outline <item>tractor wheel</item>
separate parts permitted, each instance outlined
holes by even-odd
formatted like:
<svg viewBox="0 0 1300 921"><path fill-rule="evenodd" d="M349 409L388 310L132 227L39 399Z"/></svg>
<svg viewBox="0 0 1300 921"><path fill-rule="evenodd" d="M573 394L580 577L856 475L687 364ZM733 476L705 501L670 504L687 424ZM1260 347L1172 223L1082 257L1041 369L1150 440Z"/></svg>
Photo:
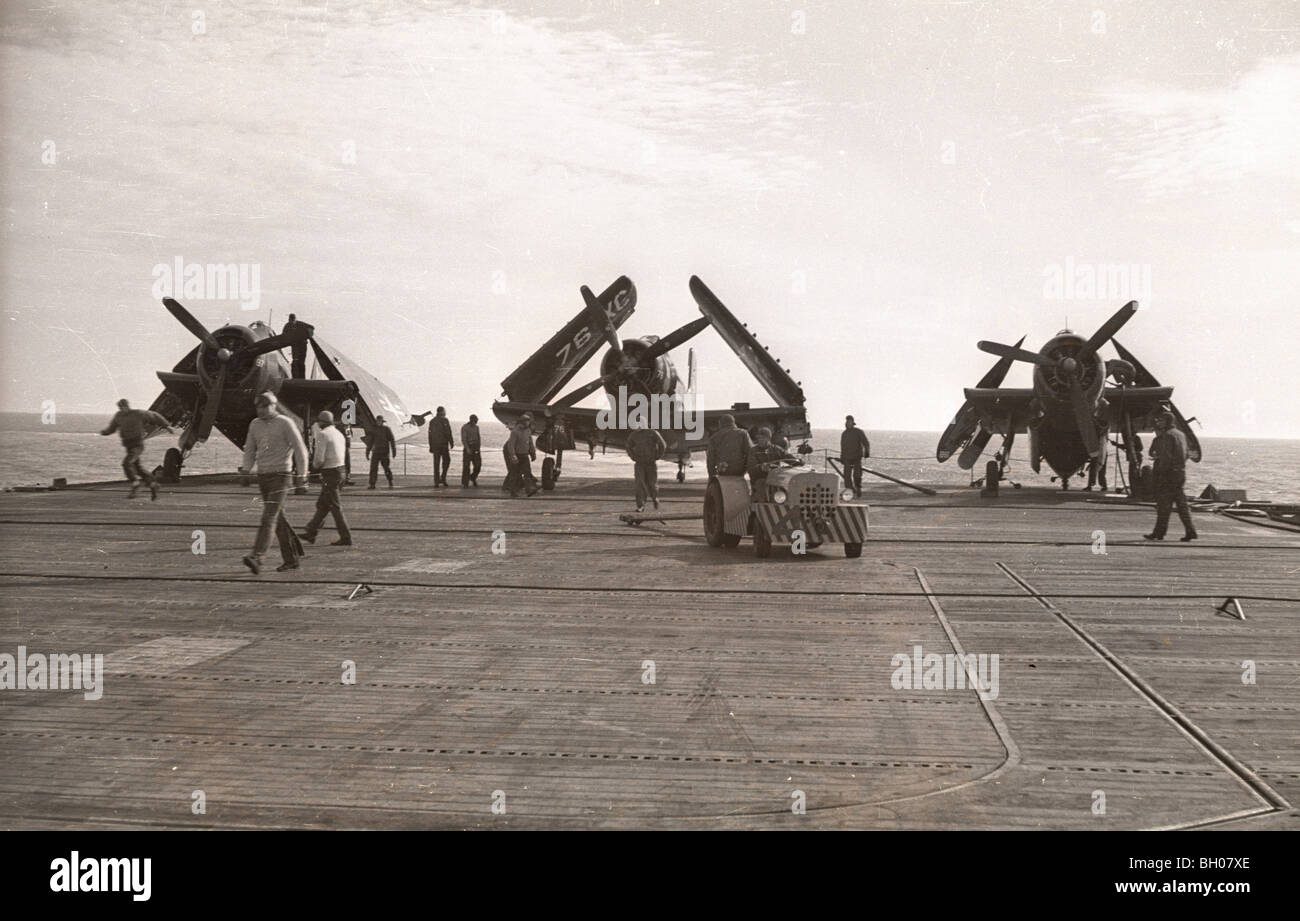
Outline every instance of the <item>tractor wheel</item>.
<svg viewBox="0 0 1300 921"><path fill-rule="evenodd" d="M180 475L182 464L182 458L180 450L174 447L168 449L165 453L163 467L162 467L164 482L171 484L180 482Z"/></svg>
<svg viewBox="0 0 1300 921"><path fill-rule="evenodd" d="M546 457L543 461L541 471L542 476L541 479L543 490L550 491L554 489L557 477L555 461L550 457Z"/></svg>
<svg viewBox="0 0 1300 921"><path fill-rule="evenodd" d="M861 542L849 542L844 544L845 557L850 558L858 558L861 556L863 545Z"/></svg>
<svg viewBox="0 0 1300 921"><path fill-rule="evenodd" d="M756 557L765 559L770 557L772 553L772 541L761 522L755 522L753 536L753 544Z"/></svg>
<svg viewBox="0 0 1300 921"><path fill-rule="evenodd" d="M721 488L716 481L710 481L706 490L703 519L706 539L709 545L713 547L723 546L727 537L724 532L725 518Z"/></svg>

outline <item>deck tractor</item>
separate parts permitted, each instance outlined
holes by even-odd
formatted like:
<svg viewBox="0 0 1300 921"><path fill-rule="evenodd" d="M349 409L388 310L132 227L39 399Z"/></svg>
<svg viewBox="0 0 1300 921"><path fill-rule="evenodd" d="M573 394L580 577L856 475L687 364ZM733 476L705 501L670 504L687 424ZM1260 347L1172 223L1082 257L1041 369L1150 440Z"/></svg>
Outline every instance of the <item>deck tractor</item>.
<svg viewBox="0 0 1300 921"><path fill-rule="evenodd" d="M843 543L846 558L860 558L868 527L868 507L864 504L850 504L854 497L835 473L820 473L804 468L798 460L783 460L766 465L769 471L761 488L765 495L751 495L748 478L735 476L711 477L706 490L703 516L706 539L711 547L736 547L744 536L753 535L755 555L760 558L770 557L774 544L793 545L802 531L804 547L811 549L826 543Z"/></svg>

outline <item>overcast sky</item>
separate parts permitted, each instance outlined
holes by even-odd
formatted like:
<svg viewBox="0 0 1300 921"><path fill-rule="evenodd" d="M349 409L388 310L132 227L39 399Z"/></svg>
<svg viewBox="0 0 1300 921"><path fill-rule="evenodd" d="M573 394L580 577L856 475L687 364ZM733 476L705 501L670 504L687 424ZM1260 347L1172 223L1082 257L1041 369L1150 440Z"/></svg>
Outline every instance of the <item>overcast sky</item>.
<svg viewBox="0 0 1300 921"><path fill-rule="evenodd" d="M1109 3L1105 2L701 3L691 0L461 4L392 0L378 2L44 0L1 7L4 200L0 409L39 412L44 399L69 412L109 410L120 395L147 406L160 389L154 370L169 369L195 342L153 298L156 265L238 263L259 267L260 305L247 312L236 299L180 298L208 326L296 314L420 409L444 403L454 419L487 414L502 379L580 308L579 284L601 290L622 273L636 282L640 300L624 334L664 334L698 316L686 283L697 273L802 381L814 426L834 426L849 411L869 428L942 429L992 359L974 349L981 337L1036 347L1067 324L1086 336L1132 296L1143 306L1120 337L1211 435L1300 437L1295 375L1300 332L1300 8L1293 2ZM718 337L707 331L696 338L702 407L767 399ZM1024 365L1006 383L1028 385Z"/></svg>

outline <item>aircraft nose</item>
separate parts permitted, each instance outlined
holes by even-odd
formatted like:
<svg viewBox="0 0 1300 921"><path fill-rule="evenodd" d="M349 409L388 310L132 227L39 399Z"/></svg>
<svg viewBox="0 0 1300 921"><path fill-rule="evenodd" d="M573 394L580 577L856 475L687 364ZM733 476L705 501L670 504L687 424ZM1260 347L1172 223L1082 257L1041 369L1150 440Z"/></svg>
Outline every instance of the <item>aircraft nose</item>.
<svg viewBox="0 0 1300 921"><path fill-rule="evenodd" d="M233 353L229 349L221 348L217 352L217 358L223 363L229 361Z"/></svg>
<svg viewBox="0 0 1300 921"><path fill-rule="evenodd" d="M1076 371L1077 363L1075 359L1070 357L1068 357L1063 360L1062 365L1063 370L1068 374L1072 374Z"/></svg>

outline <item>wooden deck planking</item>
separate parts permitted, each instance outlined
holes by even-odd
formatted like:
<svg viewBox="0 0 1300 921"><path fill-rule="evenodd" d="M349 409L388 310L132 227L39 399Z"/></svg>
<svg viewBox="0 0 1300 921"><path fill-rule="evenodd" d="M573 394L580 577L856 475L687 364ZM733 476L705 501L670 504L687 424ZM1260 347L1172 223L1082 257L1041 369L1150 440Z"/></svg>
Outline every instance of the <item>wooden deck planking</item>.
<svg viewBox="0 0 1300 921"><path fill-rule="evenodd" d="M0 554L6 598L0 609L0 650L108 652L106 699L91 704L73 692L6 693L0 703L0 825L509 827L1154 827L1262 809L1257 798L1122 681L996 564L1019 574L1281 789L1297 761L1295 684L1278 689L1300 666L1294 603L1257 602L1258 618L1226 623L1205 611L1214 593L1295 597L1295 538L1201 515L1203 545L1143 545L1151 511L1025 492L998 506L953 490L933 500L876 492L865 558L850 562L829 546L804 559L754 560L747 542L733 552L706 549L695 521L626 529L615 518L627 505L624 483L587 483L526 502L415 487L345 493L359 548L310 547L301 572L253 577L237 565L257 520L250 491L223 481L173 489L158 503L123 501L119 487L0 497ZM889 684L893 654L952 650L913 572L921 569L966 651L1001 655L999 713L1019 751L1014 765L972 691L895 691ZM248 644L188 666L113 669L114 652L219 637ZM1229 664L1252 645L1264 682L1246 690ZM667 512L698 507L699 487L675 487ZM188 814L190 790L209 793L208 816ZM339 684L342 659L357 661L359 685ZM343 601L354 580L377 584L378 593ZM791 790L807 792L808 816L789 814ZM507 815L489 813L491 790L507 790ZM206 530L207 555L188 552L193 528ZM491 531L506 531L508 554L490 554ZM1107 791L1107 816L1091 814L1091 792ZM1090 552L1095 529L1107 530L1108 555ZM301 525L312 503L297 498L289 517ZM656 684L640 683L644 659L656 661Z"/></svg>

